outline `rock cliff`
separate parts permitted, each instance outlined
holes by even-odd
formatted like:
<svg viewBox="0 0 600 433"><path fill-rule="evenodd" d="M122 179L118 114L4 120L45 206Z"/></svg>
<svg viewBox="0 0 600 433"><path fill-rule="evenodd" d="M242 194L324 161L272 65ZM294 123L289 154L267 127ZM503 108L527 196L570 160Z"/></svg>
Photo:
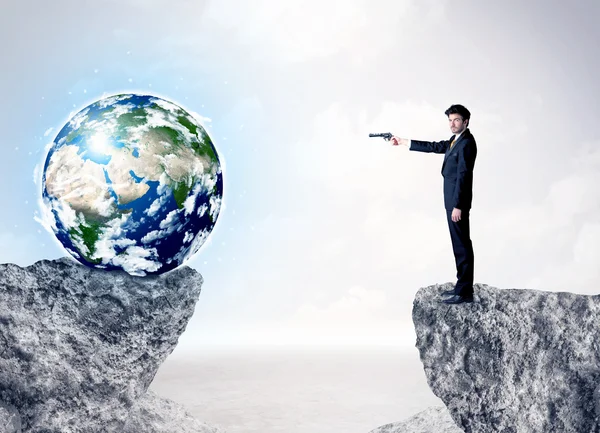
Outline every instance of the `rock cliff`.
<svg viewBox="0 0 600 433"><path fill-rule="evenodd" d="M145 424L139 417L143 409L157 404L155 396L145 394L160 365L173 350L193 313L203 281L201 275L187 266L159 276L134 277L124 272L108 272L83 266L67 258L52 261L44 260L25 268L10 264L0 264L0 402L4 405L3 416L18 432L17 423L9 410L17 409L20 417L19 423L24 433L116 432L153 431L149 429L134 430ZM199 432L212 430L181 430Z"/></svg>
<svg viewBox="0 0 600 433"><path fill-rule="evenodd" d="M511 289L501 290L481 284L475 284L475 303L446 306L439 302L439 293L452 287L451 283L421 288L414 299L413 317L417 338L416 343L430 388L443 401L457 425L468 433L502 432L507 433L559 433L594 433L600 431L600 297L573 294Z"/></svg>

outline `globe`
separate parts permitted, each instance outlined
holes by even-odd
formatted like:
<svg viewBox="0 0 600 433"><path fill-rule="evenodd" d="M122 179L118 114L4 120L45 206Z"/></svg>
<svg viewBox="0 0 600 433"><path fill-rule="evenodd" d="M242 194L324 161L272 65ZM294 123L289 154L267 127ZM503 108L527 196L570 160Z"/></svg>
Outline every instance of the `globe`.
<svg viewBox="0 0 600 433"><path fill-rule="evenodd" d="M69 254L85 265L106 270L122 270L137 276L166 273L182 264L198 251L208 238L215 225L221 208L223 188L222 170L217 152L208 134L195 117L173 102L152 95L120 94L98 100L75 114L58 133L47 154L42 174L42 203L51 229Z"/></svg>

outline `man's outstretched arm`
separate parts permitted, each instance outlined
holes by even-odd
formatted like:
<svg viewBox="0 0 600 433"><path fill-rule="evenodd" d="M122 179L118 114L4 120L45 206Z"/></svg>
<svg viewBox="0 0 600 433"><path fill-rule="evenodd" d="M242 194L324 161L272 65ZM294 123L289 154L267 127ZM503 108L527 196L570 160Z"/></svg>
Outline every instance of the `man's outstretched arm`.
<svg viewBox="0 0 600 433"><path fill-rule="evenodd" d="M434 142L421 141L401 138L394 136L390 139L393 145L405 145L411 150L432 153L445 153L447 149L450 144L449 140Z"/></svg>

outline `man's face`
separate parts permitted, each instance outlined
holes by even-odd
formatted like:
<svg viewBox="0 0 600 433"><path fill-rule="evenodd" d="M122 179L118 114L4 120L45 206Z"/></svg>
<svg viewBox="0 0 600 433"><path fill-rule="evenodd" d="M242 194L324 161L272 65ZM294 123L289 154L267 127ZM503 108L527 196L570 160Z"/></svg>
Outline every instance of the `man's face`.
<svg viewBox="0 0 600 433"><path fill-rule="evenodd" d="M468 121L464 121L462 117L458 114L451 114L448 116L450 128L453 134L459 134L465 130L468 124Z"/></svg>

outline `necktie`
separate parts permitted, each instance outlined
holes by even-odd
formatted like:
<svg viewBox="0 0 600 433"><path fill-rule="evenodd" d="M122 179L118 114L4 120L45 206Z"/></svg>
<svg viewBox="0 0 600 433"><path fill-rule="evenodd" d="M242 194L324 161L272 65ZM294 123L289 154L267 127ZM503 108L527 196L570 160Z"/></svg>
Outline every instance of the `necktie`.
<svg viewBox="0 0 600 433"><path fill-rule="evenodd" d="M450 144L450 150L452 148L455 142L455 139L453 139Z"/></svg>

